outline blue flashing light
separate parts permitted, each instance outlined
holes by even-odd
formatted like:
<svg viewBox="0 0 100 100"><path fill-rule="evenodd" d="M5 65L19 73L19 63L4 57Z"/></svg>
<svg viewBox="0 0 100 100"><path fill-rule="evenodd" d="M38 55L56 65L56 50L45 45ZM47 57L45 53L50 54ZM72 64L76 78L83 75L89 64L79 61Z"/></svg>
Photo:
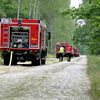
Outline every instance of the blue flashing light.
<svg viewBox="0 0 100 100"><path fill-rule="evenodd" d="M22 22L22 20L20 19L18 19L18 24L21 24Z"/></svg>

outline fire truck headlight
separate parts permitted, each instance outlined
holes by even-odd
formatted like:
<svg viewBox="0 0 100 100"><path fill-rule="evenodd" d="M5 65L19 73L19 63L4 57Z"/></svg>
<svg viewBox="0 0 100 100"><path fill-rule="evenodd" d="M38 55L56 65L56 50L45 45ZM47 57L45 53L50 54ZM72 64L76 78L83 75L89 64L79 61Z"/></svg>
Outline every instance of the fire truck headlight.
<svg viewBox="0 0 100 100"><path fill-rule="evenodd" d="M15 49L17 46L15 43L14 45Z"/></svg>

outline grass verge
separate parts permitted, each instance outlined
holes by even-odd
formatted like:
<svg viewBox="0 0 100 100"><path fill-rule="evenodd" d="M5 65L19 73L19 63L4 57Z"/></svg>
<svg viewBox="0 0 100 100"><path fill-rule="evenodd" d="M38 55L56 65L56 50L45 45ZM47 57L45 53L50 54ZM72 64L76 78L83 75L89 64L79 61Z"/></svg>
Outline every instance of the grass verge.
<svg viewBox="0 0 100 100"><path fill-rule="evenodd" d="M3 62L2 58L0 56L0 64L4 63Z"/></svg>
<svg viewBox="0 0 100 100"><path fill-rule="evenodd" d="M88 56L88 71L91 83L91 90L92 100L100 100L100 55L98 56Z"/></svg>
<svg viewBox="0 0 100 100"><path fill-rule="evenodd" d="M54 58L56 56L52 54L48 54L47 57L48 58Z"/></svg>

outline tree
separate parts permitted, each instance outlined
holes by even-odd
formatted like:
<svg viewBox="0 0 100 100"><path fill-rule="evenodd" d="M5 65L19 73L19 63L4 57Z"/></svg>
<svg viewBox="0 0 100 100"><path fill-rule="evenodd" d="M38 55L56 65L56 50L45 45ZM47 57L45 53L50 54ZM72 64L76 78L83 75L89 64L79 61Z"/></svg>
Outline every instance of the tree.
<svg viewBox="0 0 100 100"><path fill-rule="evenodd" d="M80 18L85 20L86 21L86 25L85 23L84 27L78 27L75 32L74 37L74 41L76 42L77 40L77 44L80 44L80 48L83 44L83 40L87 41L87 44L86 42L85 47L88 47L89 53L92 54L98 54L96 55L100 54L100 50L99 46L100 48L100 42L99 44L100 38L100 11L99 13L100 5L100 1L98 0L84 0L84 2L80 7L79 9L71 9L73 10L68 13L75 16L72 18L80 19ZM81 31L80 34L80 36L83 36L83 34L85 34L83 38L81 41L81 37L77 36L79 35L79 31Z"/></svg>

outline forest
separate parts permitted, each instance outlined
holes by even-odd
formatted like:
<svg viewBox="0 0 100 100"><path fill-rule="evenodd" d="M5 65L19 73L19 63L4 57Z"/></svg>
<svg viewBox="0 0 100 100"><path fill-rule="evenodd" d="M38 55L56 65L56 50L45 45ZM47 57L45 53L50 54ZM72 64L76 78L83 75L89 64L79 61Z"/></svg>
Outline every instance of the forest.
<svg viewBox="0 0 100 100"><path fill-rule="evenodd" d="M79 48L81 53L84 54L100 54L100 14L99 9L100 11L100 1L98 0L83 0L83 2L80 6L79 8L70 8L70 0L4 0L0 0L0 18L30 18L28 19L33 18L43 20L46 24L48 28L49 31L52 33L51 38L52 36L50 46L49 48L51 53L54 53L55 51L56 50L52 48L55 48L56 43L61 42L66 42L64 41L71 43L71 45L72 45ZM77 25L77 20L80 20L78 19L83 19L85 22L85 24L81 26L78 23ZM18 12L18 4L19 6L19 15ZM20 5L19 2L19 1L20 1Z"/></svg>
<svg viewBox="0 0 100 100"><path fill-rule="evenodd" d="M74 41L78 46L81 50L82 51L85 53L95 55L99 55L100 53L100 0L83 0L83 4L79 6L81 7L78 9L73 9L72 8L71 13L77 18L78 15L78 19L83 19L85 21L85 25L84 25L81 27L77 27L75 31L74 30L74 35L73 39Z"/></svg>

